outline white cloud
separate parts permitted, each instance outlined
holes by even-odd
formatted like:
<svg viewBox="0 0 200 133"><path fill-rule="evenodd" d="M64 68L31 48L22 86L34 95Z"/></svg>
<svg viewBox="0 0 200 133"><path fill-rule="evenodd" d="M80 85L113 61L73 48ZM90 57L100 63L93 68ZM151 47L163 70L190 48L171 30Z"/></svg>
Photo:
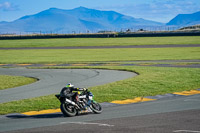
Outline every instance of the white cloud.
<svg viewBox="0 0 200 133"><path fill-rule="evenodd" d="M0 3L0 10L7 11L14 11L19 10L18 6L13 4L9 2L3 2L5 3Z"/></svg>

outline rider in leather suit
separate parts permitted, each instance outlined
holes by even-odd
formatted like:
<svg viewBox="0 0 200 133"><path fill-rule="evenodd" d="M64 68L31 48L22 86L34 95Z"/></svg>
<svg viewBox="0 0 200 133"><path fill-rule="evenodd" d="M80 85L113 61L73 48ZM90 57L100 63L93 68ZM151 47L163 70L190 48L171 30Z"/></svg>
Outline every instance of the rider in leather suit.
<svg viewBox="0 0 200 133"><path fill-rule="evenodd" d="M71 83L67 84L64 88L63 87L60 93L62 96L68 97L72 97L72 100L76 99L75 101L79 99L77 99L76 100L77 95L81 94L80 93L80 91L86 91L86 88L75 88L74 85L73 85Z"/></svg>

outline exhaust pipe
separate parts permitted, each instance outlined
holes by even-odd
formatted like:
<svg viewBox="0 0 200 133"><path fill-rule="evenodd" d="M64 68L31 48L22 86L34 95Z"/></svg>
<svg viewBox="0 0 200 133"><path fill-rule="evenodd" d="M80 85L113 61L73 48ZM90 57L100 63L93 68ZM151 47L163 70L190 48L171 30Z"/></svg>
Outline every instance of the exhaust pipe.
<svg viewBox="0 0 200 133"><path fill-rule="evenodd" d="M75 106L79 109L81 108L74 102L66 98L66 102L71 104Z"/></svg>

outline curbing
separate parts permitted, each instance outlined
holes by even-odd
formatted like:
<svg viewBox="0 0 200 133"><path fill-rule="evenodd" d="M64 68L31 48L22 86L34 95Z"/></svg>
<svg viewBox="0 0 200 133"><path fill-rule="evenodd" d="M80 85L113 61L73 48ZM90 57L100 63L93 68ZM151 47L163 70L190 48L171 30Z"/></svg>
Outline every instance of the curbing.
<svg viewBox="0 0 200 133"><path fill-rule="evenodd" d="M133 99L120 100L116 100L109 103L107 102L101 103L102 106L107 107L120 105L125 104L131 104L145 102L149 101L153 101L165 98L175 97L180 96L186 96L200 94L200 87L199 89L187 91L179 92L175 92L172 94L159 95L153 96L142 97L138 97ZM23 115L30 116L46 114L58 113L61 112L60 109L47 109L49 110L33 111L21 113Z"/></svg>
<svg viewBox="0 0 200 133"><path fill-rule="evenodd" d="M124 100L116 100L111 102L111 103L120 104L125 104L136 103L140 102L153 101L157 99L153 99L142 97L136 97L138 98Z"/></svg>

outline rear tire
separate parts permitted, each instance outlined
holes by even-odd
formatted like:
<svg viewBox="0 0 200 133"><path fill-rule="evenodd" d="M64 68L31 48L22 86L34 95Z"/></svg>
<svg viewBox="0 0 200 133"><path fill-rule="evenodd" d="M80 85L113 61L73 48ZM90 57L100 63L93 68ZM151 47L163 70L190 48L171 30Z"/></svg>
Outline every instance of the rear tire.
<svg viewBox="0 0 200 133"><path fill-rule="evenodd" d="M92 102L90 106L91 109L94 113L99 114L102 112L102 108L100 104L98 103Z"/></svg>
<svg viewBox="0 0 200 133"><path fill-rule="evenodd" d="M69 104L63 103L61 103L60 108L64 116L72 117L76 115L77 113L77 111L74 106Z"/></svg>

